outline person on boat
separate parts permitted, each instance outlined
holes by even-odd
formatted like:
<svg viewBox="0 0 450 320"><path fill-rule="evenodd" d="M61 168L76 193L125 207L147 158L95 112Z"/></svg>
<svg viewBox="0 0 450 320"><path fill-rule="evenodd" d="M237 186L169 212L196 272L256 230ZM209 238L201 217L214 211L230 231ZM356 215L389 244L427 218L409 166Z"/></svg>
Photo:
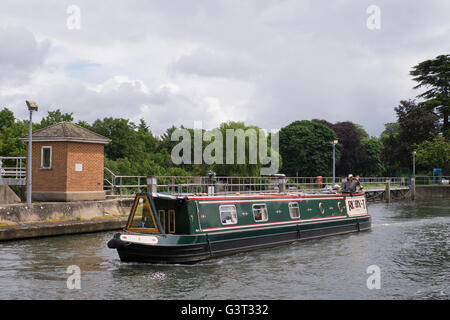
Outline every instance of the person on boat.
<svg viewBox="0 0 450 320"><path fill-rule="evenodd" d="M358 184L359 186L359 181L355 179L354 179L352 174L349 174L348 177L347 182L346 180L343 184L343 191L354 192L356 192L356 188Z"/></svg>
<svg viewBox="0 0 450 320"><path fill-rule="evenodd" d="M152 219L150 211L147 207L143 207L142 215L142 219L141 226L143 228L147 228L152 227L153 223L152 224Z"/></svg>
<svg viewBox="0 0 450 320"><path fill-rule="evenodd" d="M363 187L360 183L360 177L358 174L355 178L356 182L356 187L359 187L359 191L362 191Z"/></svg>

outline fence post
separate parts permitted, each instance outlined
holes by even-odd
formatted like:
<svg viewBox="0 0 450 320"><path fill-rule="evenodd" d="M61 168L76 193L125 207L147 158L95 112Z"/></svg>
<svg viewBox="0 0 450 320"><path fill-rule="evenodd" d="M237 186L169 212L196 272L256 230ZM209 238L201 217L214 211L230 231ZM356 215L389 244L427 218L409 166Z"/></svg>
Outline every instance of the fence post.
<svg viewBox="0 0 450 320"><path fill-rule="evenodd" d="M151 194L153 193L157 193L157 178L154 176L148 176L147 179L147 192Z"/></svg>
<svg viewBox="0 0 450 320"><path fill-rule="evenodd" d="M415 200L415 196L416 188L415 189L416 182L414 177L412 178L411 179L411 200Z"/></svg>
<svg viewBox="0 0 450 320"><path fill-rule="evenodd" d="M278 184L278 188L280 193L284 193L286 190L286 178L284 174L280 174L279 177Z"/></svg>
<svg viewBox="0 0 450 320"><path fill-rule="evenodd" d="M122 198L122 187L123 183L122 176L120 176L120 187L119 188L120 198Z"/></svg>
<svg viewBox="0 0 450 320"><path fill-rule="evenodd" d="M385 198L386 202L390 203L391 201L390 187L390 183L391 181L389 179L387 180L386 181Z"/></svg>

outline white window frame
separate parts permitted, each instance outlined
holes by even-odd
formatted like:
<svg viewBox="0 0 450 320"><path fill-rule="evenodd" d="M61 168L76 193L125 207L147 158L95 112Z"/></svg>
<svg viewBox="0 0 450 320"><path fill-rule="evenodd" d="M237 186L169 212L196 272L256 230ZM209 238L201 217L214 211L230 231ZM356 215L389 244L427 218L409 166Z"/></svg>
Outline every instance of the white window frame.
<svg viewBox="0 0 450 320"><path fill-rule="evenodd" d="M265 203L262 203L258 204L254 204L252 205L253 217L255 222L264 222L268 221L268 212L267 207ZM255 206L262 206L264 209L266 215L265 219L259 220L258 221L255 217L255 210L262 210L260 209L255 209ZM263 218L263 215L262 216Z"/></svg>
<svg viewBox="0 0 450 320"><path fill-rule="evenodd" d="M222 224L223 225L230 225L237 224L238 220L237 212L236 207L235 205L220 205L219 208L219 217ZM224 220L222 217L222 213L229 213L227 212L231 212L231 220ZM232 208L232 210L229 209Z"/></svg>
<svg viewBox="0 0 450 320"><path fill-rule="evenodd" d="M41 149L41 169L51 169L52 167L52 146L42 146ZM48 167L44 166L44 149L49 149L50 151L49 162L50 162Z"/></svg>
<svg viewBox="0 0 450 320"><path fill-rule="evenodd" d="M289 211L291 219L300 219L300 210L298 202L289 202L288 207L289 207ZM291 208L292 209L297 209L298 213L298 216L293 216Z"/></svg>

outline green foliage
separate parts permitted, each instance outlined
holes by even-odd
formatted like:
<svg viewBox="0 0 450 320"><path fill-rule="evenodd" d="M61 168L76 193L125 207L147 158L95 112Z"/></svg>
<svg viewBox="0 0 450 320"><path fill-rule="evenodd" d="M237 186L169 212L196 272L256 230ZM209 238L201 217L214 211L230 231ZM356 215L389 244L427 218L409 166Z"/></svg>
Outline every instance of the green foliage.
<svg viewBox="0 0 450 320"><path fill-rule="evenodd" d="M441 132L447 139L450 138L450 127L449 123L450 109L450 54L437 56L435 59L424 61L413 67L413 69L410 73L418 83L413 89L417 89L425 87L426 91L417 96L424 99L419 105L430 112L435 112L443 122L443 124Z"/></svg>
<svg viewBox="0 0 450 320"><path fill-rule="evenodd" d="M338 122L334 124L328 122L324 120L313 120L323 124L334 131L337 135L338 143L336 147L340 152L341 155L339 161L336 162L336 174L344 176L355 171L358 166L360 159L365 153L361 141L363 139L368 138L367 132L359 125L357 125L349 121L343 122Z"/></svg>
<svg viewBox="0 0 450 320"><path fill-rule="evenodd" d="M247 126L242 122L231 122L222 123L218 129L223 140L222 151L222 164L213 164L211 169L219 175L230 176L259 176L261 167L261 160L258 154L259 147L260 129L255 126ZM238 137L237 136L240 132L245 138L245 147L243 156L241 156L244 163L239 163ZM234 132L233 136L227 136L227 130L234 130L228 132ZM233 145L233 150L227 150L227 145ZM227 151L230 152L230 159L231 161L227 161ZM233 139L233 141L228 141L228 139ZM226 163L230 162L234 165L232 165ZM267 141L266 137L263 138Z"/></svg>
<svg viewBox="0 0 450 320"><path fill-rule="evenodd" d="M35 126L33 130L37 129L41 129L51 125L56 124L63 121L71 122L74 120L73 117L73 113L64 113L64 114L59 110L61 109L58 109L54 111L48 111L48 113L47 117L42 118L40 124Z"/></svg>
<svg viewBox="0 0 450 320"><path fill-rule="evenodd" d="M298 171L298 176L332 176L332 141L337 139L335 132L324 125L314 121L302 120L304 121L296 121L281 129L279 133L280 153L283 160L282 172L289 176L296 176ZM340 156L340 152L336 147L336 159L339 160Z"/></svg>
<svg viewBox="0 0 450 320"><path fill-rule="evenodd" d="M26 156L26 148L24 144L19 138L28 134L28 121L26 122L18 121L16 120L13 112L6 108L5 108L0 111L0 155L5 156Z"/></svg>
<svg viewBox="0 0 450 320"><path fill-rule="evenodd" d="M399 152L398 143L398 138L400 131L400 127L398 122L393 123L389 123L385 124L385 130L381 133L380 138L381 142L383 146L381 152L381 158L384 164L385 168L385 176L393 176L399 167L400 169L400 164L399 160L401 155Z"/></svg>
<svg viewBox="0 0 450 320"><path fill-rule="evenodd" d="M431 173L433 168L442 168L444 175L448 174L450 169L450 142L445 139L446 138L440 136L436 136L433 140L425 141L420 144L416 146L417 150L416 159L416 163L418 167L423 167L421 168Z"/></svg>
<svg viewBox="0 0 450 320"><path fill-rule="evenodd" d="M381 153L383 146L381 140L375 137L365 138L361 142L363 148L363 152L359 160L355 173L356 173L362 176L381 176L385 171L385 167L381 158Z"/></svg>
<svg viewBox="0 0 450 320"><path fill-rule="evenodd" d="M398 120L396 124L387 124L386 129L381 136L382 144L383 142L382 158L390 175L402 167L410 167L412 158L411 154L414 149L414 145L419 144L427 140L431 140L438 134L439 120L437 116L429 112L411 100L407 101L405 100L400 102L399 106L395 108Z"/></svg>

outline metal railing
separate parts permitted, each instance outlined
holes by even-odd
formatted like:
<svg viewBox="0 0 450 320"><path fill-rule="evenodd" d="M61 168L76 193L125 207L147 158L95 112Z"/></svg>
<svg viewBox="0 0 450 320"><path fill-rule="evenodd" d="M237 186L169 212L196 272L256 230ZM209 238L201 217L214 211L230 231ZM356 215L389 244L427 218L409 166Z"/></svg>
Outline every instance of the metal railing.
<svg viewBox="0 0 450 320"><path fill-rule="evenodd" d="M210 187L214 185L214 194L246 193L300 192L304 193L319 192L332 192L332 177L283 177L279 175L275 176L247 177L224 177L192 176L154 176L157 182L153 187L156 192L164 192L174 194L207 194L211 193ZM109 169L105 167L105 188L111 195L128 196L134 196L135 193L146 191L148 187L147 182L147 176L124 176L116 175ZM360 183L366 191L385 189L387 182L393 188L407 189L411 184L411 179L408 177L360 177ZM443 184L448 183L449 177L440 177L439 179L427 176L416 176L416 185ZM338 185L342 186L342 182L346 181L346 177L336 177L335 180Z"/></svg>
<svg viewBox="0 0 450 320"><path fill-rule="evenodd" d="M26 157L0 157L0 185L25 185L26 181Z"/></svg>

